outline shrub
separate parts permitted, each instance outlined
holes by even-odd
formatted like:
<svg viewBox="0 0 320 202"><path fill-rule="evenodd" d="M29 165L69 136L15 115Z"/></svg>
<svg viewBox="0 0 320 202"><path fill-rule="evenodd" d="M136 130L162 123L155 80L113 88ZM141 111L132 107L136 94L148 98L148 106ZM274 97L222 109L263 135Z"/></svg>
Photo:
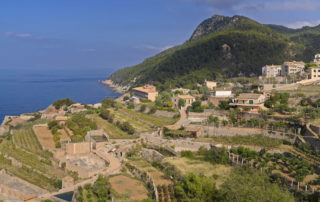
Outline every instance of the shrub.
<svg viewBox="0 0 320 202"><path fill-rule="evenodd" d="M64 98L66 99L61 99L54 102L53 105L56 109L60 109L63 105L69 106L75 103L75 102L68 98Z"/></svg>
<svg viewBox="0 0 320 202"><path fill-rule="evenodd" d="M141 112L145 112L145 111L147 107L144 103L143 106L142 104L139 111Z"/></svg>
<svg viewBox="0 0 320 202"><path fill-rule="evenodd" d="M127 108L130 109L134 109L134 107L135 107L133 103L129 102L131 103L128 103Z"/></svg>
<svg viewBox="0 0 320 202"><path fill-rule="evenodd" d="M122 130L130 134L134 134L135 130L132 125L128 122L125 122L121 124L120 125L121 130Z"/></svg>
<svg viewBox="0 0 320 202"><path fill-rule="evenodd" d="M191 158L189 159L191 159L195 157L194 153L192 151L186 150L185 151L181 151L181 157Z"/></svg>

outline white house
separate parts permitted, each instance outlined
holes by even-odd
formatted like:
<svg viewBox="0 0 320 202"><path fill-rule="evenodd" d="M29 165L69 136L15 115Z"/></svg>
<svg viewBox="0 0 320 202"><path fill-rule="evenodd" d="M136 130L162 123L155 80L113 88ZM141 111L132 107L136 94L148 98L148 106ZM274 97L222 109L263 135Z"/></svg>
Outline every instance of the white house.
<svg viewBox="0 0 320 202"><path fill-rule="evenodd" d="M231 88L216 88L214 92L214 96L219 97L228 97L232 95L232 91Z"/></svg>

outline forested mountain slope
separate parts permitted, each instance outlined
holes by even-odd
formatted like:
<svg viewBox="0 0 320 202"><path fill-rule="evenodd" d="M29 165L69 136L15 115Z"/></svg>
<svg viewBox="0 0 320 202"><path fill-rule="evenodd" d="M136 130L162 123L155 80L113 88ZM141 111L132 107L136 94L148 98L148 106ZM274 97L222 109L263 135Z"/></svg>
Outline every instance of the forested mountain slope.
<svg viewBox="0 0 320 202"><path fill-rule="evenodd" d="M245 17L241 16L226 17L224 16L216 15L211 18L205 20L197 27L191 37L184 44L172 48L147 59L140 64L122 69L112 74L109 79L115 83L124 86L135 86L149 83L156 85L162 89L185 86L189 87L197 82L201 83L206 79L212 80L218 77L233 77L242 74L247 76L252 75L259 75L261 72L261 67L267 64L280 64L287 60L297 60L309 61L313 58L314 54L320 51L320 26L314 27L306 27L299 29L292 29L276 25L264 25Z"/></svg>

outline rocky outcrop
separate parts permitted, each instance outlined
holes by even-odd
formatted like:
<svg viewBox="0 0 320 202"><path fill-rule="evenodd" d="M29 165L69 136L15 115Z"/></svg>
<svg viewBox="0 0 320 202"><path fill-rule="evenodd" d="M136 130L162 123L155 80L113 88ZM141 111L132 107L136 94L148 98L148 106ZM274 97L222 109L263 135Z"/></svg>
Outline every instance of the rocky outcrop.
<svg viewBox="0 0 320 202"><path fill-rule="evenodd" d="M123 86L116 84L111 80L107 80L103 81L99 81L99 83L100 83L107 86L112 90L120 94L121 94L125 93L128 89L130 87Z"/></svg>
<svg viewBox="0 0 320 202"><path fill-rule="evenodd" d="M230 17L219 15L214 15L214 16L202 22L196 29L192 35L190 39L190 41L196 40L211 33L219 31L222 29L233 26L238 22L247 18L240 16L236 16Z"/></svg>

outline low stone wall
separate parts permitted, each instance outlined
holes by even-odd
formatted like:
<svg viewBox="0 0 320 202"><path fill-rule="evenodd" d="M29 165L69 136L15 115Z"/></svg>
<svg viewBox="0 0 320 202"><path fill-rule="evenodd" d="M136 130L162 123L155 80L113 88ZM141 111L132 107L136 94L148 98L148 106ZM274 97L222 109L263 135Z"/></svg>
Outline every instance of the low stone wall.
<svg viewBox="0 0 320 202"><path fill-rule="evenodd" d="M310 124L310 130L311 128L313 132L314 131L317 135L320 135L320 126L315 126L317 125Z"/></svg>
<svg viewBox="0 0 320 202"><path fill-rule="evenodd" d="M311 129L311 124L310 126L306 126L305 128L305 132L302 134L303 136L312 137L316 138L317 136L317 134L313 131L315 130Z"/></svg>
<svg viewBox="0 0 320 202"><path fill-rule="evenodd" d="M159 197L157 188L155 183L151 175L150 176L147 172L143 171L128 163L126 163L127 168L128 168L133 175L142 181L146 183L147 187L152 193L152 197L157 201L159 201Z"/></svg>
<svg viewBox="0 0 320 202"><path fill-rule="evenodd" d="M294 138L292 138L287 135L284 135L287 133L283 133L276 131L271 131L263 129L253 128L249 128L229 127L219 127L207 126L209 127L204 126L203 129L203 134L206 134L210 136L230 136L243 135L241 136L250 135L255 135L260 134L264 136L271 137L269 138L283 139L287 140L293 143L294 142Z"/></svg>
<svg viewBox="0 0 320 202"><path fill-rule="evenodd" d="M141 152L140 153L141 156L146 159L150 161L160 161L164 159L164 156L162 154L157 151L156 150L143 148Z"/></svg>
<svg viewBox="0 0 320 202"><path fill-rule="evenodd" d="M308 137L304 137L304 140L311 145L311 147L315 150L320 150L320 140L318 138Z"/></svg>
<svg viewBox="0 0 320 202"><path fill-rule="evenodd" d="M171 118L175 116L178 116L179 114L179 112L170 112L161 110L157 110L154 115L159 116L161 116Z"/></svg>

